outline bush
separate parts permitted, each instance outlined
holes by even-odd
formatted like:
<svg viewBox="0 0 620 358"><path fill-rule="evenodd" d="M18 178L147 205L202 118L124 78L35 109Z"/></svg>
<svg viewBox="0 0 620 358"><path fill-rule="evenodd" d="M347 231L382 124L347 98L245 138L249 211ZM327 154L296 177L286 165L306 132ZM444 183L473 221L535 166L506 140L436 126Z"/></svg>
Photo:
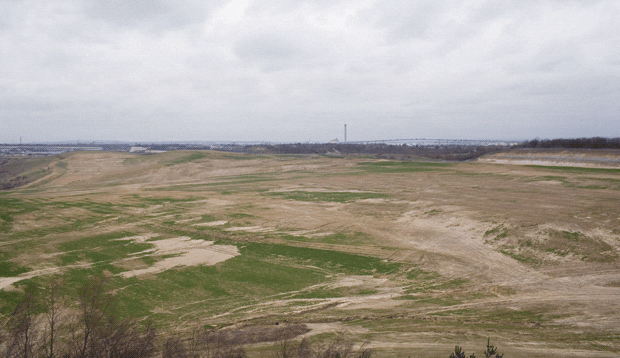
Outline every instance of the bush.
<svg viewBox="0 0 620 358"><path fill-rule="evenodd" d="M485 352L484 351L485 358L502 358L504 354L499 354L497 347L490 344L490 338L487 339L487 344ZM460 346L455 346L455 351L450 354L449 358L467 358L466 354ZM475 353L472 353L468 358L476 358Z"/></svg>

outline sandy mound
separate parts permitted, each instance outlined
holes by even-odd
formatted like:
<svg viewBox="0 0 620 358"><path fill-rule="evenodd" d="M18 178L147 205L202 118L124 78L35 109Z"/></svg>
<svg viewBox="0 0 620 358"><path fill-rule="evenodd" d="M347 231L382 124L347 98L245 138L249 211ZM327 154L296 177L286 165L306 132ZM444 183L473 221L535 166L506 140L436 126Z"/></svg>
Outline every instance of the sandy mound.
<svg viewBox="0 0 620 358"><path fill-rule="evenodd" d="M504 152L485 155L476 160L482 162L502 164L534 165L553 166L567 166L588 167L611 168L616 168L620 167L620 151L614 150L597 150L575 149L571 150L551 149L521 149Z"/></svg>
<svg viewBox="0 0 620 358"><path fill-rule="evenodd" d="M179 237L177 238L165 239L152 242L156 247L153 254L160 255L165 255L178 254L179 256L168 258L157 262L152 266L148 268L129 271L119 274L124 277L131 277L151 273L158 273L179 266L213 265L239 255L237 247L230 245L213 245L213 241L196 240L186 237Z"/></svg>
<svg viewBox="0 0 620 358"><path fill-rule="evenodd" d="M224 225L229 221L223 220L219 220L221 221L214 221L202 223L198 223L192 225L194 226L203 226L207 227Z"/></svg>

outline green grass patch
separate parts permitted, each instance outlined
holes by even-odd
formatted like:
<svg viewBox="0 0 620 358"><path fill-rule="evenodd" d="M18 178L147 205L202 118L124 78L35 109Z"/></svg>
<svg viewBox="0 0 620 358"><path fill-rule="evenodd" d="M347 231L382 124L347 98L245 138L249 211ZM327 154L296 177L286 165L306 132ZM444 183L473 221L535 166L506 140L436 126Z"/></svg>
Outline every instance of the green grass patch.
<svg viewBox="0 0 620 358"><path fill-rule="evenodd" d="M501 233L496 236L495 239L507 238L506 237L508 236L508 232L506 231L505 231Z"/></svg>
<svg viewBox="0 0 620 358"><path fill-rule="evenodd" d="M579 232L559 231L551 231L548 239L537 244L536 247L546 251L555 253L561 256L565 256L569 254L573 254L585 261L607 262L615 260L618 256L610 245L600 240L589 237Z"/></svg>
<svg viewBox="0 0 620 358"><path fill-rule="evenodd" d="M492 319L505 321L509 321L517 323L530 322L540 322L547 321L553 318L553 317L546 318L544 312L540 311L539 312L528 310L524 310L499 309L488 312L480 312L482 317L484 317L488 319Z"/></svg>
<svg viewBox="0 0 620 358"><path fill-rule="evenodd" d="M20 251L26 248L30 248L44 237L51 234L74 233L88 227L91 227L111 217L109 216L89 216L83 219L77 219L67 218L68 224L34 229L13 233L9 238L14 241L10 244L12 249L13 250Z"/></svg>
<svg viewBox="0 0 620 358"><path fill-rule="evenodd" d="M63 266L76 264L78 262L86 258L85 257L84 255L77 252L70 252L60 256L61 264Z"/></svg>
<svg viewBox="0 0 620 358"><path fill-rule="evenodd" d="M312 242L345 245L357 245L374 243L376 240L364 233L359 232L351 233L346 233L342 232L328 235L320 235L309 237L301 235L300 236L284 234L274 235L274 237L290 241L307 242Z"/></svg>
<svg viewBox="0 0 620 358"><path fill-rule="evenodd" d="M540 323L549 322L555 319L563 317L563 316L549 313L543 308L536 310L520 310L504 308L490 309L491 310L472 309L466 308L430 314L437 316L458 316L478 320L483 320L495 324L507 323L511 324Z"/></svg>
<svg viewBox="0 0 620 358"><path fill-rule="evenodd" d="M270 259L266 260L262 257L254 255L247 255L242 255L226 261L220 266L218 266L218 271L222 278L222 284L226 285L228 293L239 295L269 295L298 290L304 287L324 281L324 273L317 271L316 269L291 266L290 262L274 262Z"/></svg>
<svg viewBox="0 0 620 358"><path fill-rule="evenodd" d="M260 158L269 158L265 156L261 156L250 154L246 154L226 153L222 155L221 156L222 159L243 160L252 160Z"/></svg>
<svg viewBox="0 0 620 358"><path fill-rule="evenodd" d="M254 217L253 215L245 213L234 213L229 215L230 218L235 219L250 218Z"/></svg>
<svg viewBox="0 0 620 358"><path fill-rule="evenodd" d="M620 179L610 178L602 178L590 177L586 177L585 179L601 181L607 182L613 184L620 185Z"/></svg>
<svg viewBox="0 0 620 358"><path fill-rule="evenodd" d="M560 171L578 173L601 173L616 174L620 174L620 169L600 168L573 167L561 166L547 166L531 165L527 165L527 167L546 170Z"/></svg>
<svg viewBox="0 0 620 358"><path fill-rule="evenodd" d="M515 253L505 250L499 250L499 252L512 258L520 262L527 264L536 265L540 263L540 260L536 259L537 258L530 257Z"/></svg>
<svg viewBox="0 0 620 358"><path fill-rule="evenodd" d="M144 263L149 266L152 266L157 260L151 256L143 256L139 259Z"/></svg>
<svg viewBox="0 0 620 358"><path fill-rule="evenodd" d="M13 217L12 213L6 212L0 212L0 232L6 232L10 231L11 227L12 227Z"/></svg>
<svg viewBox="0 0 620 358"><path fill-rule="evenodd" d="M58 210L73 208L81 208L89 211L94 214L105 215L117 215L121 208L130 206L123 204L99 203L88 200L80 201L54 201L30 200L11 198L4 198L0 203L0 231L8 232L10 229L15 216L40 211L51 212ZM29 236L37 236L44 235L48 233L72 231L81 226L94 223L105 218L98 216L94 216L83 219L73 220L72 224L63 230L61 226L32 230L27 231ZM70 220L73 218L69 217L65 220Z"/></svg>
<svg viewBox="0 0 620 358"><path fill-rule="evenodd" d="M166 166L170 166L180 164L187 163L199 160L207 157L209 156L205 153L201 152L197 152L178 158L177 158L165 164Z"/></svg>
<svg viewBox="0 0 620 358"><path fill-rule="evenodd" d="M307 292L303 292L290 297L292 299L318 299L333 298L342 297L342 295L337 292L333 290L321 289L317 289Z"/></svg>
<svg viewBox="0 0 620 358"><path fill-rule="evenodd" d="M398 264L388 263L375 258L324 250L310 249L268 244L246 243L239 244L241 255L230 259L215 266L203 266L172 269L152 276L125 279L117 276L113 278L113 288L123 288L116 293L122 315L132 315L139 317L150 315L154 307L165 307L170 313L152 316L163 324L168 324L178 316L184 314L192 315L201 312L217 313L227 311L241 306L254 304L277 294L298 291L310 286L325 282L330 273L350 273L359 274L388 273L398 269ZM70 287L77 287L86 280L87 276L104 272L117 273L121 270L103 261L96 261L90 269L71 269L65 275ZM294 298L319 298L340 297L342 293L337 290L320 289L305 293L296 293ZM88 238L71 243L73 249L90 248ZM101 260L107 257L94 257L79 251L75 252L89 260ZM109 242L111 238L128 235L124 233L101 238L97 242ZM373 294L372 290L359 294ZM98 255L103 254L98 251L93 251Z"/></svg>
<svg viewBox="0 0 620 358"><path fill-rule="evenodd" d="M124 271L122 269L106 263L100 263L98 264L94 264L87 268L74 268L68 270L60 277L67 290L74 293L88 281L89 277L96 276L100 276L105 274L109 275L110 273L117 274ZM122 287L124 285L116 285L116 283L125 282L128 280L116 276L111 283L111 289Z"/></svg>
<svg viewBox="0 0 620 358"><path fill-rule="evenodd" d="M186 198L159 197L141 197L140 200L149 204L150 205L158 205L169 204L184 203L191 202L203 199L203 198L194 197Z"/></svg>
<svg viewBox="0 0 620 358"><path fill-rule="evenodd" d="M595 190L606 189L610 188L608 186L598 185L583 185L581 186L577 186L577 188L582 189L591 189Z"/></svg>
<svg viewBox="0 0 620 358"><path fill-rule="evenodd" d="M275 178L268 175L240 175L242 176L231 177L230 180L216 182L196 184L187 184L173 185L146 190L161 191L179 191L202 192L208 189L217 190L213 187L224 186L233 186L238 189L238 186L242 184L246 184L270 181L281 180L280 178ZM224 191L231 193L228 189Z"/></svg>
<svg viewBox="0 0 620 358"><path fill-rule="evenodd" d="M375 289L361 289L357 291L356 290L355 294L361 296L372 295L377 293L379 292Z"/></svg>
<svg viewBox="0 0 620 358"><path fill-rule="evenodd" d="M137 304L143 306L138 308L143 312L155 307L167 307L172 313L162 315L159 319L165 324L175 320L180 313L207 312L214 314L252 303L275 294L300 290L306 287L325 281L325 273L313 268L301 268L297 266L290 266L291 262L274 262L272 258L255 254L237 256L215 266L202 266L172 269L158 274L155 277L125 280L116 284L127 286L118 294L120 302L129 301L128 307Z"/></svg>
<svg viewBox="0 0 620 358"><path fill-rule="evenodd" d="M620 179L608 178L584 177L572 177L573 181L569 181L567 177L561 176L545 176L532 179L532 181L559 181L564 186L569 188L584 189L597 190L612 189L616 190L620 189ZM598 169L596 168L580 168L583 169Z"/></svg>
<svg viewBox="0 0 620 358"><path fill-rule="evenodd" d="M500 225L486 231L485 230L484 236L488 236L492 235L497 234L504 228L503 225Z"/></svg>
<svg viewBox="0 0 620 358"><path fill-rule="evenodd" d="M493 228L486 231L485 232L484 237L496 235L495 236L495 240L506 238L508 235L508 231L503 225L499 225L499 226Z"/></svg>
<svg viewBox="0 0 620 358"><path fill-rule="evenodd" d="M425 281L437 279L441 277L440 274L434 271L426 271L422 269L418 268L414 268L410 270L409 270L406 275L407 279L411 280L415 280L417 281L421 280Z"/></svg>
<svg viewBox="0 0 620 358"><path fill-rule="evenodd" d="M126 240L119 240L123 238L135 235L136 234L125 232L114 233L85 238L60 244L59 249L67 252L59 257L63 266L64 265L72 264L83 260L87 260L94 263L101 262L105 262L127 257L130 254L140 252L152 248L152 244L148 243L137 243Z"/></svg>
<svg viewBox="0 0 620 358"><path fill-rule="evenodd" d="M413 161L409 162L391 161L380 161L376 162L363 162L358 164L360 168L367 172L374 173L399 173L418 172L438 170L452 166L452 163L436 162L419 162Z"/></svg>
<svg viewBox="0 0 620 358"><path fill-rule="evenodd" d="M90 211L97 214L116 214L119 212L119 208L123 207L127 207L129 205L106 203L101 203L93 202L89 200L77 202L62 202L58 201L44 204L45 206L52 207L56 209L78 208L82 208Z"/></svg>
<svg viewBox="0 0 620 358"><path fill-rule="evenodd" d="M402 299L420 299L420 294L432 292L436 293L439 291L443 291L451 289L455 289L470 282L468 279L459 278L455 279L444 278L438 273L434 271L426 271L416 267L409 269L406 275L406 279L413 281L411 286L410 286L403 291L408 295Z"/></svg>
<svg viewBox="0 0 620 358"><path fill-rule="evenodd" d="M20 292L0 290L0 314L7 316L12 313L15 308L21 299L23 298L23 294Z"/></svg>
<svg viewBox="0 0 620 358"><path fill-rule="evenodd" d="M135 233L127 232L116 232L114 233L104 234L72 241L65 242L60 245L61 250L69 251L86 249L90 249L94 247L101 246L115 246L119 244L119 243L124 244L123 240L118 240L127 237L135 236Z"/></svg>
<svg viewBox="0 0 620 358"><path fill-rule="evenodd" d="M561 232L554 232L553 235L557 236L564 239L577 242L586 238L586 236L579 232L559 231Z"/></svg>
<svg viewBox="0 0 620 358"><path fill-rule="evenodd" d="M201 222L211 222L218 221L219 219L213 216L206 214L201 216Z"/></svg>
<svg viewBox="0 0 620 358"><path fill-rule="evenodd" d="M366 275L378 273L379 274L388 274L397 271L400 267L400 263L391 262L387 262L378 258L357 255L334 251L290 246L278 244L247 243L239 249L242 255L251 253L263 256L280 256L297 260L298 262L332 271L342 272L350 274L359 274Z"/></svg>
<svg viewBox="0 0 620 358"><path fill-rule="evenodd" d="M565 182L567 181L567 177L563 176L543 176L541 177L537 177L530 180L533 181L554 181Z"/></svg>
<svg viewBox="0 0 620 358"><path fill-rule="evenodd" d="M337 233L329 235L323 236L318 236L314 238L311 238L307 241L319 242L324 243L344 245L352 245L369 244L375 241L374 239L366 234L359 232L354 233Z"/></svg>
<svg viewBox="0 0 620 358"><path fill-rule="evenodd" d="M0 232L7 232L11 230L15 214L16 215L24 214L40 210L41 206L41 201L37 200L28 200L16 198L3 198L0 202Z"/></svg>
<svg viewBox="0 0 620 358"><path fill-rule="evenodd" d="M499 251L525 264L538 265L546 261L545 254L551 254L564 257L571 255L576 258L584 261L595 262L610 262L617 259L618 255L610 245L601 240L589 237L579 232L561 231L550 231L547 238L542 238L539 240L526 239L519 241L519 248L505 246Z"/></svg>
<svg viewBox="0 0 620 358"><path fill-rule="evenodd" d="M388 195L379 193L361 192L326 192L304 191L286 191L284 192L267 192L262 194L265 195L291 200L321 202L338 202L342 203L355 201L357 200L364 199L387 198Z"/></svg>
<svg viewBox="0 0 620 358"><path fill-rule="evenodd" d="M31 271L31 269L24 267L18 265L13 262L9 261L2 261L4 262L0 262L0 277L15 277L21 274L26 272Z"/></svg>
<svg viewBox="0 0 620 358"><path fill-rule="evenodd" d="M452 289L463 285L469 282L469 280L467 279L462 279L458 278L460 279L454 279L447 282L441 283L434 285L428 287L428 289L434 289L439 290Z"/></svg>
<svg viewBox="0 0 620 358"><path fill-rule="evenodd" d="M442 306L451 306L460 304L464 303L462 301L457 299L452 296L436 297L422 297L414 295L403 295L397 298L400 300L408 300L415 301L415 306L433 305Z"/></svg>

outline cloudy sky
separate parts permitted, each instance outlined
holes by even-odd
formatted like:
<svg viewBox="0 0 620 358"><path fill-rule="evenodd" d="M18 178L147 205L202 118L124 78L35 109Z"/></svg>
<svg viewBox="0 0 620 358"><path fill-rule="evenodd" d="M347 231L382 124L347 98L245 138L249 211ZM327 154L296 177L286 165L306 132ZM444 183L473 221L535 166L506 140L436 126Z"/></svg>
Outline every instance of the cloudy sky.
<svg viewBox="0 0 620 358"><path fill-rule="evenodd" d="M0 0L0 143L43 141L74 140L180 141L196 140L320 142L343 137L343 125L348 124L348 141L405 138L518 139L596 136L620 137L620 0L509 0L501 1L375 0L209 0Z"/></svg>

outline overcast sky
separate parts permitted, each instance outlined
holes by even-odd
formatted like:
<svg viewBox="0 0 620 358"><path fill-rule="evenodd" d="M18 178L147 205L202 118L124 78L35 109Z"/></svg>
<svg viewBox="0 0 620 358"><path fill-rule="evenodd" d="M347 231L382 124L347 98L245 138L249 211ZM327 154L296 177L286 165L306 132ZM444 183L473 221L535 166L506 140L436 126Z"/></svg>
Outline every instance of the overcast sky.
<svg viewBox="0 0 620 358"><path fill-rule="evenodd" d="M250 0L40 0L34 1L0 0L0 142L8 143L40 141L77 140L176 141L193 140L307 142L322 142L337 138L343 141L343 126L347 123L349 141L406 138L519 139L597 136L620 137L620 0L513 0L495 1L313 0L306 1Z"/></svg>

